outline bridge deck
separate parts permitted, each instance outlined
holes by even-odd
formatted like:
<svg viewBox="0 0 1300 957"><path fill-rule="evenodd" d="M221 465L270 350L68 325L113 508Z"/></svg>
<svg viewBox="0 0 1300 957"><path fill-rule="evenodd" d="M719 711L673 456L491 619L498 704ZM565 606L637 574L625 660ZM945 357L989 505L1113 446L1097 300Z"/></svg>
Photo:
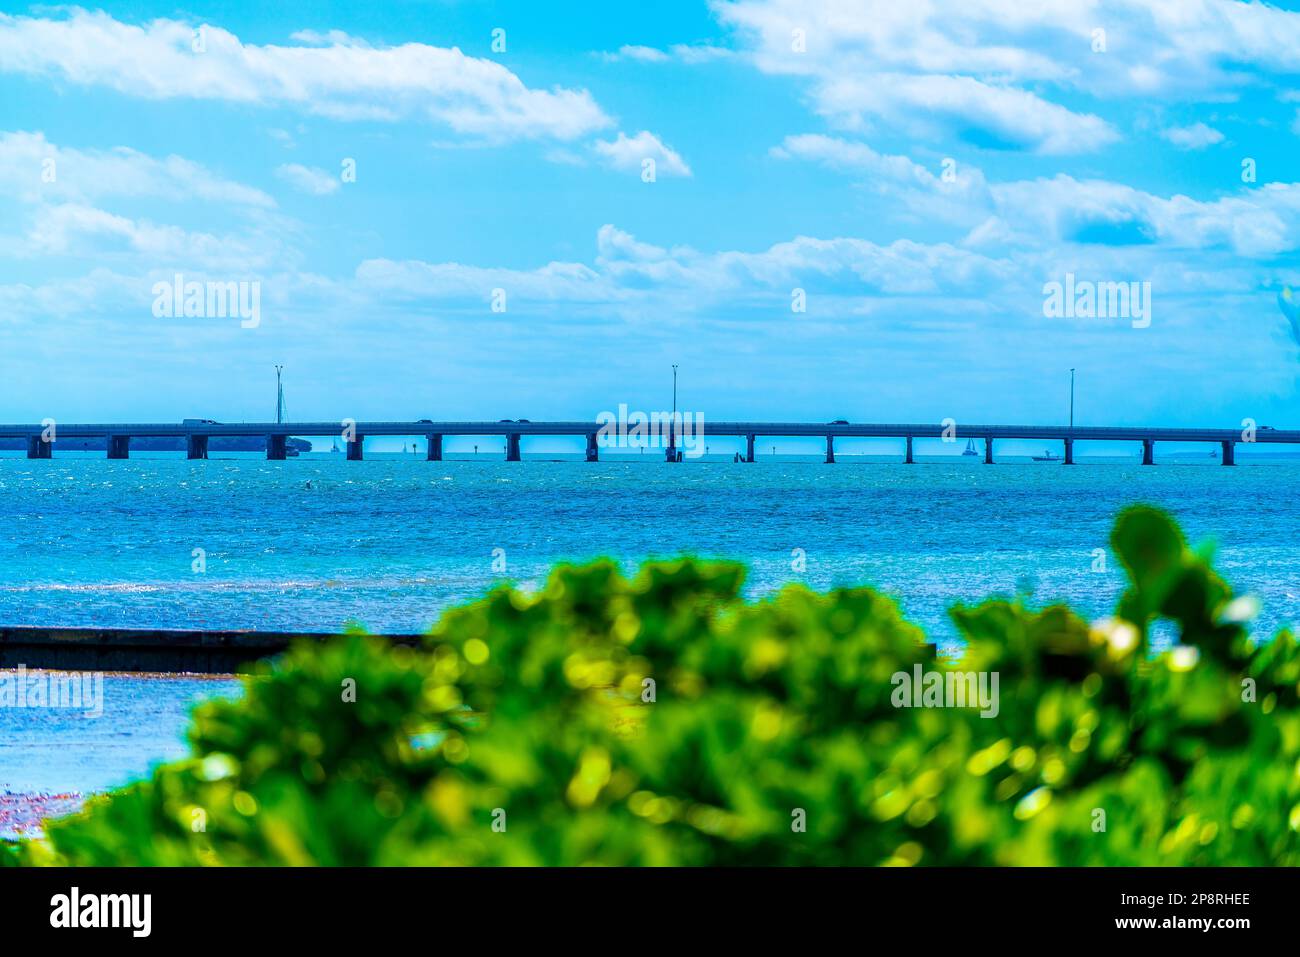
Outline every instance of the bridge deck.
<svg viewBox="0 0 1300 957"><path fill-rule="evenodd" d="M957 423L949 434L963 440L968 438L1114 441L1244 442L1241 428L1171 428L1142 426L1090 427L1055 425L1001 425ZM345 424L338 422L295 422L291 423L225 423L215 424L149 423L56 423L55 430L57 438L145 437L340 436ZM817 423L728 421L709 422L696 420L693 433L714 436L772 436L941 438L945 433L945 425L933 423ZM388 436L469 435L473 436L586 435L600 432L601 423L591 421L511 422L358 421L350 424L358 436ZM1260 443L1300 443L1300 430L1279 430L1257 428L1253 441ZM44 430L42 425L0 424L0 438L40 438Z"/></svg>

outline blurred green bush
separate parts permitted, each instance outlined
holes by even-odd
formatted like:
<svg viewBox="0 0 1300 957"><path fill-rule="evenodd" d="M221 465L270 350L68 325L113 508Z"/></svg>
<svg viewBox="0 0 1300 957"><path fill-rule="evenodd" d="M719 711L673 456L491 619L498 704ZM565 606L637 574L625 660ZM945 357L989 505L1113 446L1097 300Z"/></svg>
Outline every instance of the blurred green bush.
<svg viewBox="0 0 1300 957"><path fill-rule="evenodd" d="M191 759L158 768L151 779L91 801L83 813L47 824L47 836L7 852L27 864L124 865L582 865L1227 865L1300 863L1300 653L1291 633L1258 645L1248 637L1249 600L1237 598L1161 512L1139 505L1120 514L1111 542L1130 579L1113 618L1089 624L1063 606L1034 611L1017 601L992 600L952 611L967 645L960 661L942 661L890 600L864 587L817 594L795 584L758 603L741 600L742 566L689 560L648 563L629 581L611 561L556 569L538 595L504 588L445 614L419 650L359 634L297 646L250 677L241 700L205 702L193 714ZM997 717L981 717L978 708L895 708L893 675L931 670L998 674ZM1159 655L1150 653L1150 626L1166 620L1177 643Z"/></svg>

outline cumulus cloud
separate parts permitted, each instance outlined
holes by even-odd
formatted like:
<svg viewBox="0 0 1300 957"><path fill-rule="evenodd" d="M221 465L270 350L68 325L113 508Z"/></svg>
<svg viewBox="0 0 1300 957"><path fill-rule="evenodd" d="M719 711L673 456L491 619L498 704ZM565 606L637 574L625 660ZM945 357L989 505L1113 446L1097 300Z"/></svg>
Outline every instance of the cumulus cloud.
<svg viewBox="0 0 1300 957"><path fill-rule="evenodd" d="M295 263L300 256L287 246L295 227L277 210L275 201L260 189L229 179L201 164L177 155L155 157L127 147L86 149L53 143L43 132L0 131L0 198L14 200L13 214L0 219L0 256L24 263L23 272L74 273L79 268L110 265L120 273L159 268L247 270L263 269L272 262ZM157 221L155 217L138 211L141 201L162 200L184 225ZM205 212L221 225L221 232L196 228L190 219Z"/></svg>
<svg viewBox="0 0 1300 957"><path fill-rule="evenodd" d="M40 207L35 213L25 239L27 254L68 257L85 256L100 260L111 259L155 267L174 264L182 268L228 269L245 270L263 268L274 259L274 251L238 235L217 235L115 214L82 204L66 203Z"/></svg>
<svg viewBox="0 0 1300 957"><path fill-rule="evenodd" d="M805 79L814 109L835 123L858 131L878 126L934 141L958 138L978 146L1056 154L1092 152L1116 139L1120 133L1093 112L1072 107L1081 92L1099 102L1120 98L1156 96L1182 100L1235 99L1251 87L1269 84L1269 73L1281 74L1284 83L1300 71L1300 15L1261 3L1215 0L1168 3L1163 0L1097 0L1091 3L983 0L967 3L909 3L883 8L870 0L712 0L718 21L735 32L737 45L761 71ZM1199 149L1208 134L1196 129L1171 141Z"/></svg>
<svg viewBox="0 0 1300 957"><path fill-rule="evenodd" d="M860 129L876 119L896 128L918 131L931 138L941 139L945 129L956 129L961 139L973 145L998 149L1018 149L1050 154L1086 153L1095 151L1117 140L1118 134L1106 121L1094 115L1077 113L1021 89L994 85L966 76L881 74L867 78L851 76L829 77L822 82L817 93L820 110L838 122Z"/></svg>
<svg viewBox="0 0 1300 957"><path fill-rule="evenodd" d="M659 49L642 45L624 45L615 53L607 53L603 55L604 59L611 61L616 61L620 59L654 63L661 62L666 62L671 59L668 53Z"/></svg>
<svg viewBox="0 0 1300 957"><path fill-rule="evenodd" d="M1272 184L1212 200L1199 200L1183 195L1161 197L1120 184L1093 180L1080 181L1062 173L1052 178L993 185L992 190L999 217L1013 228L1038 236L1037 241L1089 242L1115 246L1157 244L1174 249L1225 250L1242 257L1271 257L1300 247L1300 184Z"/></svg>
<svg viewBox="0 0 1300 957"><path fill-rule="evenodd" d="M916 402L915 384L942 368L973 397L1031 377L1113 335L1091 353L1096 368L1171 370L1177 381L1215 364L1230 345L1241 395L1257 395L1278 382L1258 333L1261 301L1274 320L1271 285L1300 246L1300 184L1210 181L1184 195L1116 183L1146 160L1118 150L1095 155L1120 136L1124 117L1151 113L1113 105L1124 98L1227 100L1276 84L1300 69L1296 16L1262 4L1199 0L1174 5L1140 0L881 4L864 0L717 0L713 5L730 44L631 46L603 56L640 80L676 65L731 57L788 80L828 131L795 135L777 126L767 167L806 161L843 174L842 193L816 186L771 217L758 204L745 227L764 240L698 247L700 223L669 201L633 233L607 223L586 252L570 253L571 233L510 249L509 268L488 254L460 262L436 237L386 230L386 220L351 223L361 265L327 277L303 270L305 224L288 221L265 191L228 179L229 156L218 151L202 164L125 149L55 146L38 133L0 134L0 199L17 212L0 236L0 256L19 261L20 280L0 286L3 321L79 323L134 314L156 273L267 279L264 301L277 303L274 322L300 324L302 347L335 361L321 328L367 335L374 388L396 393L407 382L392 371L435 346L469 374L541 369L618 352L630 332L677 355L686 340L709 351L716 378L768 383L805 353L810 372L790 377L812 393L828 381L852 382L875 362L881 391ZM637 172L649 157L663 176L691 176L686 160L649 131L622 133L584 89L529 86L500 62L420 43L378 44L337 31L298 32L284 42L255 44L219 28L177 18L129 23L104 15L73 11L0 19L0 72L46 80L65 96L113 90L140 100L201 101L217 123L243 123L258 111L212 109L222 103L269 108L253 126L283 126L306 147L332 132L293 113L395 121L408 143L539 139L535 152L554 161ZM1070 272L1082 278L1152 281L1157 315L1151 330L1090 328L1084 340L1042 316L1042 284ZM338 190L337 173L304 164L275 168L277 178L317 196ZM1224 140L1211 126L1193 123L1164 130L1150 149L1206 148ZM970 147L1087 157L1077 165L980 155ZM121 354L135 361L162 338L151 323ZM615 389L634 380L616 360L583 376L588 383L607 371ZM436 215L439 197L433 189L403 210L400 215ZM499 215L525 225L540 207L527 197ZM169 223L171 200L227 203L230 210L184 209ZM251 155L244 166L260 177L282 160ZM509 313L494 315L488 305L494 288L508 291ZM791 314L791 289L808 291L808 314ZM567 331L580 322L587 345L575 359ZM1097 25L1110 26L1105 53L1092 52ZM751 160L752 139L739 138L733 162ZM56 160L57 180L41 181L45 158ZM102 350L111 332L79 338ZM177 337L218 333L176 325ZM201 353L187 339L180 361Z"/></svg>
<svg viewBox="0 0 1300 957"><path fill-rule="evenodd" d="M806 77L816 111L842 126L865 130L875 121L917 137L949 140L954 134L975 145L1055 154L1093 151L1117 138L1117 133L1098 116L1071 110L1017 84L1069 81L1069 62L1022 45L992 39L993 34L1022 30L1025 14L1013 4L990 2L939 8L925 3L894 7L883 17L878 5L827 0L742 0L713 4L720 21L733 28L755 64L765 72ZM1068 23L1071 14L1059 10Z"/></svg>
<svg viewBox="0 0 1300 957"><path fill-rule="evenodd" d="M855 177L907 208L934 211L937 221L954 228L974 224L962 244L974 248L1034 248L1063 243L1123 247L1150 245L1174 249L1225 250L1242 257L1271 257L1300 248L1300 184L1272 183L1257 187L1244 186L1233 194L1206 200L1182 195L1162 196L1103 179L1078 179L1067 174L989 184L981 170L968 164L955 167L950 181L903 156L881 154L864 143L815 134L789 137L771 152L779 158L813 161Z"/></svg>
<svg viewBox="0 0 1300 957"><path fill-rule="evenodd" d="M613 53L604 53L600 56L608 62L616 62L622 60L630 60L648 63L667 63L675 60L688 64L696 64L714 61L732 56L734 52L727 48L709 44L674 44L665 50L643 45L624 45Z"/></svg>
<svg viewBox="0 0 1300 957"><path fill-rule="evenodd" d="M826 239L800 236L759 251L702 252L686 246L667 248L644 242L608 223L597 233L597 254L593 264L553 262L532 270L482 268L456 263L368 260L357 269L358 282L374 290L436 299L470 297L486 300L493 288L505 288L514 300L620 302L686 293L704 302L719 296L788 296L791 285L816 281L844 296L877 293L908 295L976 287L1011 276L1010 266L979 253L947 244L924 244L902 240L884 245L849 237Z"/></svg>
<svg viewBox="0 0 1300 957"><path fill-rule="evenodd" d="M880 153L865 143L817 134L787 136L782 143L769 151L772 156L780 160L813 162L849 175L860 187L882 197L881 218L942 223L952 228L972 228L992 213L992 202L983 173L975 166L944 157L935 172L905 156Z"/></svg>
<svg viewBox="0 0 1300 957"><path fill-rule="evenodd" d="M319 196L331 194L340 188L340 178L322 169L315 167L309 167L299 164L283 164L276 169L276 175L298 191Z"/></svg>
<svg viewBox="0 0 1300 957"><path fill-rule="evenodd" d="M884 410L918 400L914 382L939 368L955 370L934 402L944 406L960 395L1058 366L1061 352L1098 369L1142 365L1148 376L1178 375L1220 356L1227 341L1234 344L1233 374L1245 389L1267 390L1290 382L1272 363L1273 338L1245 332L1237 318L1257 297L1263 271L1243 264L1222 247L1192 249L1170 258L1158 244L1121 247L1084 243L1008 245L979 249L948 242L871 241L851 236L805 236L753 247L707 249L653 242L607 223L596 234L595 255L519 268L406 258L364 260L350 277L334 279L296 271L263 274L264 302L278 327L303 335L304 348L331 362L322 332L371 336L376 346L359 360L389 401L400 400L400 379L393 376L424 343L452 349L478 375L500 366L503 350L530 369L544 355L550 368L568 368L575 325L591 350L620 355L630 333L647 348L679 350L684 342L709 344L713 385L700 386L701 401L763 403L762 389L738 397L729 380L752 381L756 367L770 380L806 362L807 370L771 411L825 392L819 385L872 371L874 407ZM155 265L134 275L100 269L80 279L0 286L0 303L11 322L36 323L58 315L60 328L94 329L94 321L121 315L146 317L150 283L169 274ZM1067 273L1094 280L1150 280L1156 305L1154 325L1138 334L1126 323L1048 319L1042 312L1042 285ZM183 338L189 355L198 337L213 350L247 350L235 326L122 322L96 331L96 349L135 355L142 348L158 348L160 332ZM600 403L605 392L644 385L637 360L605 368L588 401ZM85 214L85 227L126 242L140 224L98 219L93 213L67 210L64 225ZM495 288L506 290L510 311L495 315L489 306ZM807 291L807 314L791 313L791 290ZM375 335L377 315L384 329L400 337ZM1124 414L1140 418L1152 410L1144 406ZM1032 414L1038 406L1029 400L1020 414Z"/></svg>
<svg viewBox="0 0 1300 957"><path fill-rule="evenodd" d="M356 279L361 287L373 291L381 290L387 295L398 295L412 299L473 299L488 303L494 289L504 289L514 301L553 301L576 302L606 301L617 298L617 293L593 270L581 263L551 263L533 270L484 267L454 263L430 263L418 260L373 259L362 262L356 270Z"/></svg>
<svg viewBox="0 0 1300 957"><path fill-rule="evenodd" d="M608 127L612 123L586 90L532 88L499 62L465 55L461 50L411 42L395 46L371 46L342 33L301 35L293 45L256 45L216 26L161 18L139 25L122 22L105 13L74 10L61 19L0 15L0 71L59 79L80 86L104 86L124 94L151 99L178 98L289 106L334 118L392 120L416 116L475 137L504 140L541 137L571 140Z"/></svg>
<svg viewBox="0 0 1300 957"><path fill-rule="evenodd" d="M60 146L48 140L42 132L0 132L0 195L7 194L27 202L67 200L84 201L104 197L157 197L175 201L195 199L251 207L274 208L274 200L261 190L224 178L198 163L173 155L158 159L127 147L87 150Z"/></svg>
<svg viewBox="0 0 1300 957"><path fill-rule="evenodd" d="M626 171L640 171L645 160L650 159L654 160L657 175L688 177L692 175L690 168L678 153L664 144L650 132L643 130L631 138L621 131L614 141L596 141L591 148L611 168Z"/></svg>
<svg viewBox="0 0 1300 957"><path fill-rule="evenodd" d="M981 199L987 196L987 185L981 170L967 164L958 165L955 160L946 159L947 169L941 168L938 174L904 156L879 153L868 144L820 134L800 134L786 137L780 146L771 148L770 154L779 159L798 159L820 163L830 168L865 177L877 185L885 184L919 189L949 197L963 195Z"/></svg>
<svg viewBox="0 0 1300 957"><path fill-rule="evenodd" d="M1197 122L1189 126L1168 128L1161 131L1161 136L1179 148L1185 150L1200 150L1223 141L1224 137L1221 132L1201 122Z"/></svg>

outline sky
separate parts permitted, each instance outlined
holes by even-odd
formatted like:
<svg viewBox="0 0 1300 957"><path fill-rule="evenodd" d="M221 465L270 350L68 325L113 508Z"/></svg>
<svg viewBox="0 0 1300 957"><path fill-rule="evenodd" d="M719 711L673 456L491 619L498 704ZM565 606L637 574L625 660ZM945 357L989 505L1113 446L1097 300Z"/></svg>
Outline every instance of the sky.
<svg viewBox="0 0 1300 957"><path fill-rule="evenodd" d="M1224 0L908 0L726 0L637 4L393 0L385 3L111 3L88 8L0 3L0 421L265 421L274 417L275 364L283 364L289 419L593 419L604 410L666 410L678 364L678 407L717 420L1057 423L1068 417L1070 368L1077 369L1076 424L1299 428L1300 347L1277 298L1300 278L1300 12L1280 6ZM158 314L178 276L185 283L237 284L258 316ZM1126 284L1145 314L1048 308L1050 284Z"/></svg>

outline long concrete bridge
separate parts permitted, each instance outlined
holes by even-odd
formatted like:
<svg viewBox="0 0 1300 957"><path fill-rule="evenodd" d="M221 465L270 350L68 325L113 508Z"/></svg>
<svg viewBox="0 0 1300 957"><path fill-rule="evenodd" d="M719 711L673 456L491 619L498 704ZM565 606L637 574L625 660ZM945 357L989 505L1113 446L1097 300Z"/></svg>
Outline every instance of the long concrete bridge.
<svg viewBox="0 0 1300 957"><path fill-rule="evenodd" d="M520 461L523 437L565 435L586 437L586 460L598 461L602 423L589 421L532 422L527 420L484 422L386 421L358 422L229 423L192 419L179 423L120 423L33 425L0 425L0 438L26 439L28 459L48 459L60 439L106 439L108 459L127 459L133 437L184 438L188 459L207 459L209 440L220 437L264 437L267 459L286 459L286 440L292 436L330 436L345 440L348 460L361 460L367 436L424 436L427 440L427 460L441 461L444 436L503 436L506 441L506 461ZM902 438L905 463L914 463L913 445L915 438L940 439L951 442L981 441L984 462L994 463L994 441L1005 439L1036 440L1063 443L1063 464L1073 464L1075 441L1141 442L1143 465L1153 465L1156 442L1207 443L1221 448L1221 465L1235 465L1235 450L1238 444L1250 444L1242 430L1217 428L1083 427L1041 425L911 424L854 423L840 421L828 423L758 422L710 422L690 438L694 443L715 436L734 436L746 439L744 460L753 463L758 437L820 437L825 439L825 462L835 462L835 438ZM655 444L663 448L667 461L681 461L684 431L666 426ZM1251 438L1258 444L1300 443L1300 430L1276 430L1266 426L1255 429Z"/></svg>

